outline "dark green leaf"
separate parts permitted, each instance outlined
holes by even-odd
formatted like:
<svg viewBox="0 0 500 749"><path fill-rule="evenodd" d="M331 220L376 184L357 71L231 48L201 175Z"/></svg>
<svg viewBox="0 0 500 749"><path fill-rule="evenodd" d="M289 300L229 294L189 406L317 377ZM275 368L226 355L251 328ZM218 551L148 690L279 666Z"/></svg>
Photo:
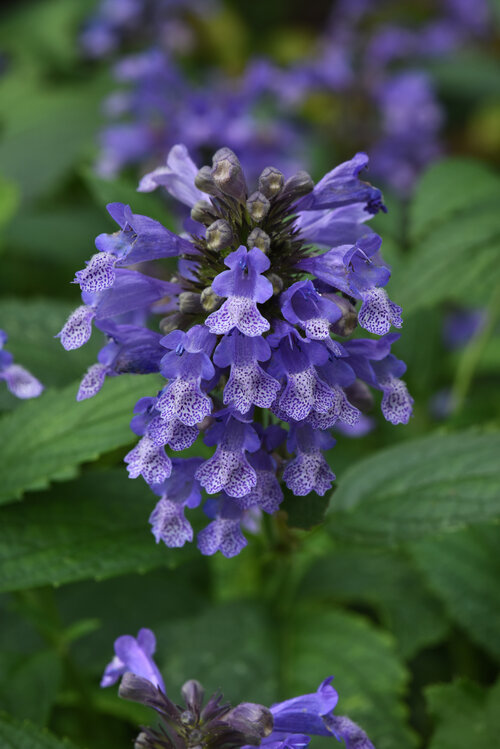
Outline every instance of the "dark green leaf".
<svg viewBox="0 0 500 749"><path fill-rule="evenodd" d="M157 499L141 479L129 480L124 468L105 473L98 472L85 474L74 482L55 486L49 495L32 496L21 504L3 508L1 512L0 537L0 592L11 591L46 585L54 585L92 578L100 579L132 572L142 572L155 567L171 567L200 554L194 545L188 545L182 549L169 550L163 545L156 545L148 523L148 518Z"/></svg>
<svg viewBox="0 0 500 749"><path fill-rule="evenodd" d="M334 685L339 694L339 702L335 711L337 715L347 715L362 726L378 749L404 749L415 746L414 736L406 724L407 715L402 700L407 678L406 672L395 652L394 644L391 637L371 625L361 616L337 610L325 610L303 601L293 621L288 643L289 655L287 662L286 696L291 696L314 691L322 680L331 674L335 675Z"/></svg>
<svg viewBox="0 0 500 749"><path fill-rule="evenodd" d="M95 459L102 453L132 442L134 437L129 428L129 423L135 402L143 395L154 393L157 386L157 379L155 375L142 376L125 375L115 378L110 378L96 397L79 403L74 399L79 385L73 384L60 391L47 391L38 399L26 402L0 420L0 441L3 447L0 457L0 471L2 478L0 489L0 503L19 498L26 490L46 487L52 480L65 480L75 476L81 463Z"/></svg>
<svg viewBox="0 0 500 749"><path fill-rule="evenodd" d="M429 586L442 600L458 626L466 630L470 638L500 660L500 590L498 582L500 575L500 561L498 551L500 547L500 526L490 526L476 527L447 536L440 536L420 541L412 546L412 552L419 569L425 574Z"/></svg>
<svg viewBox="0 0 500 749"><path fill-rule="evenodd" d="M55 652L45 650L34 654L23 656L6 653L0 654L0 710L4 710L17 718L29 719L38 724L42 725L46 724L52 707L56 699L61 682L62 671L60 659Z"/></svg>
<svg viewBox="0 0 500 749"><path fill-rule="evenodd" d="M376 552L359 548L339 549L328 556L319 558L307 572L301 586L302 594L355 604L368 604L374 607L380 615L384 624L396 637L399 650L404 658L412 658L418 650L440 641L446 636L448 625L441 603L429 590L411 563L403 554L390 551Z"/></svg>
<svg viewBox="0 0 500 749"><path fill-rule="evenodd" d="M327 525L333 534L363 542L388 544L423 537L500 517L500 464L498 460L500 449L500 434L496 432L481 434L474 430L461 433L432 435L386 449L353 465L344 475L333 497Z"/></svg>
<svg viewBox="0 0 500 749"><path fill-rule="evenodd" d="M430 709L435 718L436 728L428 749L492 749L497 745L500 732L500 682L488 690L466 680L459 680L451 684L432 685L425 690Z"/></svg>
<svg viewBox="0 0 500 749"><path fill-rule="evenodd" d="M74 749L74 745L65 740L58 739L46 730L27 722L17 720L7 715L0 715L0 743L3 749Z"/></svg>

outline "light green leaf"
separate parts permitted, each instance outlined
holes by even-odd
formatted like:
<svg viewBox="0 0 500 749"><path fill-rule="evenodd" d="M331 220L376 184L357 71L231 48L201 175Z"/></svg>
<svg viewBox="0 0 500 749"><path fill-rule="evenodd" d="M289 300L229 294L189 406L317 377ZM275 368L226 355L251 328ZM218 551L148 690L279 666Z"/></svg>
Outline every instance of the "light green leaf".
<svg viewBox="0 0 500 749"><path fill-rule="evenodd" d="M151 533L148 518L156 502L155 496L141 479L129 480L124 468L108 472L87 473L74 482L55 486L49 495L32 496L22 504L2 508L0 512L0 592L19 590L45 585L55 585L92 578L100 579L132 572L143 572L151 568L174 566L200 553L192 543L181 549L168 550L163 544L157 546Z"/></svg>
<svg viewBox="0 0 500 749"><path fill-rule="evenodd" d="M4 714L0 715L0 744L3 749L75 749L74 745L65 740L60 740L47 731L26 721L21 721Z"/></svg>
<svg viewBox="0 0 500 749"><path fill-rule="evenodd" d="M435 719L436 727L428 749L492 749L497 745L500 732L500 682L488 690L466 680L462 679L450 684L432 685L426 689L426 696L431 711Z"/></svg>
<svg viewBox="0 0 500 749"><path fill-rule="evenodd" d="M498 582L500 575L500 561L498 553L500 546L500 527L496 525L475 527L447 536L438 536L424 540L412 545L412 553L419 568L426 577L428 585L442 600L459 627L465 630L471 639L500 660L500 590Z"/></svg>
<svg viewBox="0 0 500 749"><path fill-rule="evenodd" d="M448 224L462 214L474 212L477 207L486 203L494 204L500 198L500 180L494 172L482 163L462 158L450 158L434 164L425 171L418 182L410 208L409 231L412 240L418 240L441 224Z"/></svg>
<svg viewBox="0 0 500 749"><path fill-rule="evenodd" d="M482 433L470 430L462 433L432 435L383 450L353 465L344 475L333 495L327 520L329 529L332 534L365 543L390 544L431 535L443 531L456 530L467 525L480 523L488 519L500 517L500 465L498 458L500 451L500 432Z"/></svg>
<svg viewBox="0 0 500 749"><path fill-rule="evenodd" d="M0 441L3 446L0 456L0 472L2 479L0 486L0 503L21 497L26 490L45 488L51 481L68 479L77 475L79 464L95 459L101 454L134 441L129 425L135 402L141 397L154 392L157 387L157 378L153 375L141 376L123 375L108 379L101 392L96 397L79 403L75 400L78 384L73 384L59 391L46 391L37 399L26 402L0 420Z"/></svg>
<svg viewBox="0 0 500 749"><path fill-rule="evenodd" d="M374 551L358 548L341 548L325 557L320 557L307 572L301 584L302 594L350 604L368 604L376 610L385 625L395 636L401 655L407 659L412 657L422 648L438 642L446 637L448 624L440 601L430 591L419 574L405 555L391 551Z"/></svg>
<svg viewBox="0 0 500 749"><path fill-rule="evenodd" d="M334 685L339 695L339 701L334 713L338 715L347 715L359 724L367 733L377 749L404 749L415 746L414 735L406 724L407 715L402 701L407 679L406 671L397 656L392 638L369 623L362 616L338 610L324 610L304 600L292 623L288 641L289 655L287 662L286 695L291 696L315 691L320 682L332 673L335 677Z"/></svg>

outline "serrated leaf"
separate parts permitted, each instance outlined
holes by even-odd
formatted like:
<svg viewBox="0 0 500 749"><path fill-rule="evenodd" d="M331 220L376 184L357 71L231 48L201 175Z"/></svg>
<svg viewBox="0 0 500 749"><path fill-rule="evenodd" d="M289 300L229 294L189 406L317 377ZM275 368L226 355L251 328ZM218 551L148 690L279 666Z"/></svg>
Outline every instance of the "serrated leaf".
<svg viewBox="0 0 500 749"><path fill-rule="evenodd" d="M2 508L0 515L0 592L19 590L45 585L55 585L92 578L102 579L131 572L145 571L152 568L173 566L200 554L194 545L172 550L155 543L147 519L157 500L143 481L128 479L125 469L106 472L87 473L73 483L56 485L48 496L32 496L22 504Z"/></svg>
<svg viewBox="0 0 500 749"><path fill-rule="evenodd" d="M0 420L0 441L3 446L0 456L0 472L2 479L0 486L0 503L18 498L27 490L44 488L52 481L72 478L76 475L80 464L95 459L103 453L132 442L134 437L129 428L129 424L135 402L144 395L155 391L158 379L153 375L142 376L125 375L108 380L100 393L94 398L78 403L74 400L79 385L73 384L59 391L47 391L38 399L26 402Z"/></svg>
<svg viewBox="0 0 500 749"><path fill-rule="evenodd" d="M203 614L157 628L157 637L163 651L161 672L168 674L169 688L178 689L189 678L197 678L209 694L218 689L223 690L225 697L234 704L240 701L254 701L264 704L271 704L276 698L276 654L265 611L256 601L240 601L213 606Z"/></svg>
<svg viewBox="0 0 500 749"><path fill-rule="evenodd" d="M480 206L475 212L459 215L452 221L440 224L412 249L408 262L399 268L399 274L393 285L397 290L397 298L403 302L405 313L412 312L416 309L429 306L445 300L464 300L472 293L477 297L480 290L487 297L494 284L498 282L500 275L498 259L500 255L500 215L496 206Z"/></svg>
<svg viewBox="0 0 500 749"><path fill-rule="evenodd" d="M0 744L3 749L76 749L74 745L69 743L66 739L60 740L47 731L26 721L21 721L4 714L0 714Z"/></svg>
<svg viewBox="0 0 500 749"><path fill-rule="evenodd" d="M421 176L415 190L414 196L410 206L409 233L412 240L417 240L440 224L449 223L461 214L473 212L477 207L486 203L493 204L500 196L500 180L494 172L483 164L470 159L450 158L432 165Z"/></svg>
<svg viewBox="0 0 500 749"><path fill-rule="evenodd" d="M397 656L392 638L369 623L362 616L338 610L326 610L304 601L293 620L288 642L289 654L287 662L286 695L290 696L314 691L322 680L331 674L335 676L334 685L339 694L339 702L335 710L336 715L347 715L362 726L378 749L404 749L415 746L415 737L406 724L407 715L402 700L407 678L406 671Z"/></svg>
<svg viewBox="0 0 500 749"><path fill-rule="evenodd" d="M460 433L432 435L383 450L353 465L344 475L332 498L331 509L327 517L328 527L332 534L366 543L389 544L423 537L500 517L500 465L498 458L500 451L500 432L480 434L474 430Z"/></svg>
<svg viewBox="0 0 500 749"><path fill-rule="evenodd" d="M500 575L500 563L498 552L500 545L500 527L496 525L471 528L449 536L439 536L418 542L411 547L416 564L426 577L429 586L441 599L458 626L466 631L470 638L500 660L500 641L498 635L500 628L500 591L498 583Z"/></svg>
<svg viewBox="0 0 500 749"><path fill-rule="evenodd" d="M488 690L462 678L452 684L432 685L426 689L426 696L430 709L435 719L436 727L428 749L491 749L497 744L500 731L500 682Z"/></svg>
<svg viewBox="0 0 500 749"><path fill-rule="evenodd" d="M422 648L436 643L445 638L448 628L448 623L441 603L428 587L409 559L401 553L392 551L374 551L358 548L342 548L324 557L320 557L307 572L301 584L302 594L350 604L368 604L376 610L385 625L396 637L399 653L407 659L412 657Z"/></svg>

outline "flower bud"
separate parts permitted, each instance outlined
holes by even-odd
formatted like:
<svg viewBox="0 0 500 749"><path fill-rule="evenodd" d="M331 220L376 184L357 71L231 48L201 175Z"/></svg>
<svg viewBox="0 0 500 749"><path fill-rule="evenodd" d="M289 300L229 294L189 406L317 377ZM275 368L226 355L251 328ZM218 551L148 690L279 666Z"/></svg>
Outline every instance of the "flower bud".
<svg viewBox="0 0 500 749"><path fill-rule="evenodd" d="M198 172L194 180L195 186L203 192L212 195L220 195L219 191L215 183L212 175L212 171L211 167L207 166L203 166Z"/></svg>
<svg viewBox="0 0 500 749"><path fill-rule="evenodd" d="M331 329L334 334L344 337L350 336L358 324L357 311L350 301L342 296L325 294L324 296L331 298L334 303L342 310L342 317L334 323L332 324Z"/></svg>
<svg viewBox="0 0 500 749"><path fill-rule="evenodd" d="M260 223L265 217L269 211L270 207L270 203L264 194L259 191L256 191L250 196L246 202L246 206L249 214L254 221Z"/></svg>
<svg viewBox="0 0 500 749"><path fill-rule="evenodd" d="M202 685L196 680L193 679L186 682L182 687L181 692L186 704L190 710L199 714L203 703L205 691Z"/></svg>
<svg viewBox="0 0 500 749"><path fill-rule="evenodd" d="M284 176L279 170L273 167L266 167L261 174L259 178L259 189L267 198L271 198L277 195L282 189L284 182Z"/></svg>
<svg viewBox="0 0 500 749"><path fill-rule="evenodd" d="M216 220L216 215L213 206L208 201L204 200L200 200L192 207L191 212L191 217L193 220L208 226Z"/></svg>
<svg viewBox="0 0 500 749"><path fill-rule="evenodd" d="M224 193L233 197L242 202L246 195L247 189L244 174L239 160L232 150L228 148L221 148L213 155L213 167L211 173L216 186Z"/></svg>
<svg viewBox="0 0 500 749"><path fill-rule="evenodd" d="M271 283L273 287L273 295L279 294L283 291L284 285L283 281L280 276L274 273L270 273L265 275Z"/></svg>
<svg viewBox="0 0 500 749"><path fill-rule="evenodd" d="M247 246L250 250L251 248L256 247L266 254L269 250L271 241L267 233L261 229L257 227L255 227L248 236L247 241Z"/></svg>
<svg viewBox="0 0 500 749"><path fill-rule="evenodd" d="M206 231L207 247L212 250L220 250L228 248L231 244L233 240L233 233L231 227L228 222L222 219L218 219L209 226Z"/></svg>
<svg viewBox="0 0 500 749"><path fill-rule="evenodd" d="M201 293L200 298L201 304L203 308L206 312L211 312L218 308L222 302L223 298L217 295L213 290L211 286L204 288Z"/></svg>
<svg viewBox="0 0 500 749"><path fill-rule="evenodd" d="M181 292L179 295L179 309L181 313L188 314L197 314L203 312L203 308L201 302L199 294L195 292Z"/></svg>
<svg viewBox="0 0 500 749"><path fill-rule="evenodd" d="M308 173L304 171L299 171L285 182L282 194L285 197L289 200L294 200L311 192L314 187L314 182Z"/></svg>

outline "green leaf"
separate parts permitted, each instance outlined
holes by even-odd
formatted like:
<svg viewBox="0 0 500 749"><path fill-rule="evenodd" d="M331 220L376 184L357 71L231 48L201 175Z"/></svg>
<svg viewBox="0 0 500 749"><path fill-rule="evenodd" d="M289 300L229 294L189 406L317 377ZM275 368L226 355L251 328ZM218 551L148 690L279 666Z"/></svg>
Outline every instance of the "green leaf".
<svg viewBox="0 0 500 749"><path fill-rule="evenodd" d="M320 557L307 572L301 584L302 594L350 604L368 604L376 610L385 626L394 634L401 655L407 659L412 657L421 649L445 639L449 627L440 602L430 591L412 564L403 554L391 551L374 551L358 548L342 548L325 557Z"/></svg>
<svg viewBox="0 0 500 749"><path fill-rule="evenodd" d="M48 497L44 494L32 496L22 504L6 507L1 510L0 537L0 592L19 590L45 585L55 585L92 578L102 579L132 572L142 572L155 567L171 567L200 554L193 544L180 549L169 550L163 545L155 544L148 522L148 518L157 500L143 480L129 480L124 468L108 472L87 473L74 482L55 486Z"/></svg>
<svg viewBox="0 0 500 749"><path fill-rule="evenodd" d="M500 732L500 682L488 690L466 680L461 679L451 684L432 685L426 689L426 696L430 710L434 716L436 727L428 749L491 749L497 745Z"/></svg>
<svg viewBox="0 0 500 749"><path fill-rule="evenodd" d="M102 179L89 170L85 170L83 174L86 183L98 206L102 208L104 214L105 207L108 203L119 202L130 205L133 213L145 215L158 221L174 232L179 228L176 221L169 210L160 193L142 193L137 191L137 182L124 177L112 179Z"/></svg>
<svg viewBox="0 0 500 749"><path fill-rule="evenodd" d="M75 476L81 463L95 459L103 453L132 442L134 438L129 425L135 402L142 396L155 391L158 379L153 375L142 376L125 375L109 379L96 397L79 403L74 399L79 385L73 384L60 391L47 391L38 399L26 402L0 420L0 441L3 447L0 457L0 472L2 476L0 487L0 503L18 498L27 490L44 488L53 480L66 480Z"/></svg>
<svg viewBox="0 0 500 749"><path fill-rule="evenodd" d="M203 614L157 628L157 640L165 647L161 671L168 675L169 689L178 688L189 678L196 678L202 683L208 694L218 689L222 689L226 698L234 704L240 701L253 701L269 705L276 699L276 656L265 612L256 601L240 601L214 606Z"/></svg>
<svg viewBox="0 0 500 749"><path fill-rule="evenodd" d="M347 715L362 726L378 749L404 749L415 746L414 736L406 724L407 715L402 700L407 679L406 671L396 655L392 638L369 623L362 616L337 610L325 610L303 600L292 623L288 642L289 656L287 660L286 695L290 696L314 691L322 680L331 674L335 675L334 685L339 694L339 702L335 712L339 715Z"/></svg>
<svg viewBox="0 0 500 749"><path fill-rule="evenodd" d="M48 720L51 708L55 702L61 682L62 673L61 662L56 652L45 650L28 656L9 653L0 653L0 710L4 710L18 718L27 719L44 726Z"/></svg>
<svg viewBox="0 0 500 749"><path fill-rule="evenodd" d="M419 568L426 577L428 585L441 599L459 627L465 629L470 638L500 660L500 641L498 635L500 628L500 591L498 583L500 575L500 560L498 554L500 543L500 526L484 526L471 528L448 536L439 536L421 541L412 546L412 553Z"/></svg>
<svg viewBox="0 0 500 749"><path fill-rule="evenodd" d="M410 208L409 232L412 239L417 240L440 224L449 223L461 214L473 212L477 207L486 203L494 203L500 196L500 181L493 171L483 164L470 159L458 158L450 158L434 164L425 171L418 182Z"/></svg>
<svg viewBox="0 0 500 749"><path fill-rule="evenodd" d="M498 460L500 449L500 432L482 433L473 430L460 433L432 435L383 450L353 465L344 475L332 498L331 509L327 519L330 533L364 543L389 544L423 537L500 517L500 464Z"/></svg>
<svg viewBox="0 0 500 749"><path fill-rule="evenodd" d="M0 320L9 337L7 347L17 362L23 365L41 380L46 387L67 385L82 377L88 366L96 361L100 336L98 332L85 347L69 352L65 351L56 335L61 329L69 315L76 305L65 301L38 299L13 299L0 299Z"/></svg>
<svg viewBox="0 0 500 749"><path fill-rule="evenodd" d="M74 745L65 740L60 740L45 730L28 722L18 720L4 714L0 716L0 743L3 749L75 749Z"/></svg>

